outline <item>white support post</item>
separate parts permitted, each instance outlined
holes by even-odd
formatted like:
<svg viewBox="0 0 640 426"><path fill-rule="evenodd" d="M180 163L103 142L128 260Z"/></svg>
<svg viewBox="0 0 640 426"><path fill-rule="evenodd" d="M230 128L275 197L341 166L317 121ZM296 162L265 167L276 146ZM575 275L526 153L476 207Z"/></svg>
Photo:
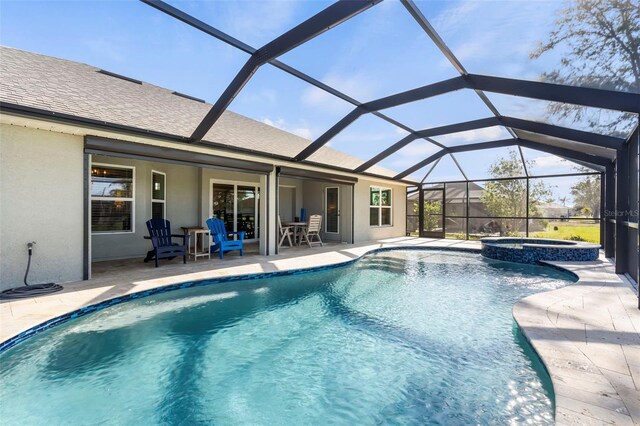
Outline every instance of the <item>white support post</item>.
<svg viewBox="0 0 640 426"><path fill-rule="evenodd" d="M259 255L267 255L267 208L268 200L267 175L260 175L260 185L259 218Z"/></svg>
<svg viewBox="0 0 640 426"><path fill-rule="evenodd" d="M277 226L276 222L277 208L277 174L275 166L273 170L268 176L267 182L268 184L268 193L267 216L268 221L267 228L267 233L268 237L267 239L268 255L273 255L277 253L276 249L277 247Z"/></svg>
<svg viewBox="0 0 640 426"><path fill-rule="evenodd" d="M276 173L275 169L267 175L261 175L260 180L260 210L259 253L262 255L272 255L276 253L277 236L276 219L277 210L276 207Z"/></svg>

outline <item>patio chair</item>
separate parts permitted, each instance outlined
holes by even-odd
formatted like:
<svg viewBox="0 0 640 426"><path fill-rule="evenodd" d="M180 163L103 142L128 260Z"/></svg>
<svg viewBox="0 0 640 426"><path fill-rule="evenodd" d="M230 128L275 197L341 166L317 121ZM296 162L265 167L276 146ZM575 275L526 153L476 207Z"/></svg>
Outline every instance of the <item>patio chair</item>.
<svg viewBox="0 0 640 426"><path fill-rule="evenodd" d="M146 224L153 246L153 250L150 251L144 261L148 262L152 256L155 260L155 267L158 267L158 260L161 258L173 259L177 256L183 256L183 263L186 264L187 260L189 239L189 235L180 234L172 235L170 221L163 219L149 219ZM175 243L171 240L174 238L182 238L182 244Z"/></svg>
<svg viewBox="0 0 640 426"><path fill-rule="evenodd" d="M241 256L243 256L243 243L245 236L245 231L233 232L228 232L225 227L224 221L217 218L209 218L206 223L210 231L210 234L214 242L210 247L210 253L214 253L215 251L219 251L219 258L223 260L224 252L235 250L239 250ZM238 235L238 240L229 239L229 235Z"/></svg>
<svg viewBox="0 0 640 426"><path fill-rule="evenodd" d="M286 238L287 239L290 247L293 247L293 243L291 237L294 236L293 233L293 226L283 226L281 220L280 216L278 214L277 218L280 238L279 240L278 247L281 248Z"/></svg>
<svg viewBox="0 0 640 426"><path fill-rule="evenodd" d="M315 244L318 244L323 247L323 243L321 239L320 234L322 219L322 215L311 215L306 228L302 230L301 241L306 241L310 248ZM314 242L314 238L318 240Z"/></svg>

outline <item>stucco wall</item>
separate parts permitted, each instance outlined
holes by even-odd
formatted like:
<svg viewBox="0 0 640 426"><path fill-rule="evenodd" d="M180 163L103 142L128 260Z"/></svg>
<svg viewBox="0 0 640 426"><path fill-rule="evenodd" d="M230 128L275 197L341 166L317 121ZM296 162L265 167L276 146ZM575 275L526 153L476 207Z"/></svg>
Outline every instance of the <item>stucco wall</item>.
<svg viewBox="0 0 640 426"><path fill-rule="evenodd" d="M278 202L278 213L282 221L293 221L298 214L298 210L296 208L296 188L280 186L278 190L279 195Z"/></svg>
<svg viewBox="0 0 640 426"><path fill-rule="evenodd" d="M354 238L355 242L361 242L379 239L404 236L406 232L406 188L402 185L396 185L382 184L361 178L354 188L355 192L355 216L354 220L355 230ZM323 234L323 238L329 241L351 242L352 214L351 186L317 181L280 178L280 184L301 186L302 190L297 191L301 196L301 206L306 208L308 215L317 214L324 215L324 188L338 186L340 190L340 234ZM369 225L369 190L371 186L392 188L392 226L374 227Z"/></svg>
<svg viewBox="0 0 640 426"><path fill-rule="evenodd" d="M0 290L22 285L28 257L26 243L30 241L36 241L29 277L29 283L81 281L83 272L83 137L7 125L0 125Z"/></svg>
<svg viewBox="0 0 640 426"><path fill-rule="evenodd" d="M83 279L83 138L78 136L2 124L0 130L0 289L21 284L26 264L26 243L33 240L37 242L30 277L31 282L66 282ZM149 242L143 238L146 233L145 222L150 216L151 169L167 173L167 216L176 230L185 225L202 224L209 214L209 193L210 179L235 180L259 183L264 195L267 181L254 174L234 173L217 170L95 155L91 158L94 162L136 166L136 179L135 232L126 234L92 235L91 254L92 261L143 256L150 247ZM405 235L405 187L398 185L382 185L393 188L393 225L386 227L370 227L368 222L369 214L369 188L374 182L362 179L355 185L355 241L359 242ZM296 210L304 206L310 214L323 214L324 187L336 185L317 182L281 179L281 184L296 184ZM339 241L351 241L351 188L347 185L340 185L341 220Z"/></svg>
<svg viewBox="0 0 640 426"><path fill-rule="evenodd" d="M355 186L355 242L361 242L387 238L404 236L406 232L406 187L399 185L382 184L362 179ZM374 227L370 226L369 221L369 192L371 186L388 188L392 188L392 226Z"/></svg>
<svg viewBox="0 0 640 426"><path fill-rule="evenodd" d="M340 213L339 226L339 234L326 234L323 223L322 235L323 239L330 241L351 242L351 228L352 224L351 219L351 187L348 185L341 185L332 183L303 180L303 191L304 193L303 204L306 209L309 216L315 214L324 215L325 192L325 188L330 187L339 187L339 209Z"/></svg>
<svg viewBox="0 0 640 426"><path fill-rule="evenodd" d="M294 203L293 210L295 213L292 218L288 218L291 220L300 215L300 209L304 206L303 202L304 198L304 194L303 181L299 179L288 178L284 177L279 177L279 185L281 185L280 192L287 189L282 186L291 187L295 187L289 189L294 189L295 198ZM286 215L282 213L281 208L280 212L283 220L287 220Z"/></svg>
<svg viewBox="0 0 640 426"><path fill-rule="evenodd" d="M352 217L353 208L352 191L354 191L353 187L349 185L342 185L340 188L340 207L341 219L340 223L341 241L343 242L352 243L352 230L353 226Z"/></svg>
<svg viewBox="0 0 640 426"><path fill-rule="evenodd" d="M94 155L92 162L132 166L136 167L135 176L135 232L118 234L92 234L92 261L144 256L151 246L149 241L143 238L147 233L145 222L151 217L151 170L166 173L167 185L167 201L166 212L174 233L181 233L180 226L204 225L210 214L210 179L254 183L260 187L260 176L255 174L208 169L164 163Z"/></svg>
<svg viewBox="0 0 640 426"><path fill-rule="evenodd" d="M151 247L151 243L143 238L148 234L145 222L151 218L151 170L166 173L166 217L171 223L173 233L181 233L180 227L200 224L198 212L199 202L199 168L172 164L97 155L92 155L92 163L135 166L135 232L112 234L92 234L92 261L97 261L140 256L144 256Z"/></svg>

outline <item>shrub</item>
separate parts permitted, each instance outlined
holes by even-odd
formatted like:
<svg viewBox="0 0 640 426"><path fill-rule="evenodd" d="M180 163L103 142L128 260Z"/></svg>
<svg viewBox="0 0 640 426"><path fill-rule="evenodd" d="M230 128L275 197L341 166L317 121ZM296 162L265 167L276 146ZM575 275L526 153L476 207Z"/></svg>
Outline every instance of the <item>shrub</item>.
<svg viewBox="0 0 640 426"><path fill-rule="evenodd" d="M458 239L463 240L466 238L466 234L462 232L458 232L460 233L448 233L446 234L446 238L454 239Z"/></svg>

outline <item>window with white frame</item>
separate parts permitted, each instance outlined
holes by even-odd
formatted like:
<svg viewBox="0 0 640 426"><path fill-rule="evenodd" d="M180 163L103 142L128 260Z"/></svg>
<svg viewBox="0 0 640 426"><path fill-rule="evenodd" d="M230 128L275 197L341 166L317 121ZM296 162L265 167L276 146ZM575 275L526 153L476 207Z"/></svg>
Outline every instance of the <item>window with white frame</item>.
<svg viewBox="0 0 640 426"><path fill-rule="evenodd" d="M91 169L91 185L90 189L91 203L91 227L92 233L109 233L134 232L134 189L135 167L93 163Z"/></svg>
<svg viewBox="0 0 640 426"><path fill-rule="evenodd" d="M166 174L162 172L152 171L151 210L153 219L166 219Z"/></svg>
<svg viewBox="0 0 640 426"><path fill-rule="evenodd" d="M392 223L392 190L388 188L374 187L370 187L370 226L390 226Z"/></svg>

